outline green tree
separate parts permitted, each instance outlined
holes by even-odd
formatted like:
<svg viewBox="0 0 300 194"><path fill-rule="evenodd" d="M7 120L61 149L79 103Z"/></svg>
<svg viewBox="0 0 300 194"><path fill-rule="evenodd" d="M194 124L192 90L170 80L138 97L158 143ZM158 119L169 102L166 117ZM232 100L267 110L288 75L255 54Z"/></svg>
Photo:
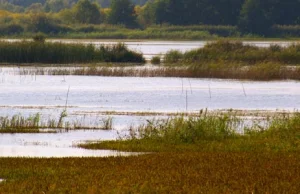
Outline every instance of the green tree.
<svg viewBox="0 0 300 194"><path fill-rule="evenodd" d="M30 31L35 32L52 33L58 33L59 31L59 30L56 25L55 25L53 20L46 15L42 13L37 13L39 14L32 14L30 18L31 18L30 24L29 27Z"/></svg>
<svg viewBox="0 0 300 194"><path fill-rule="evenodd" d="M170 23L173 21L170 21L170 11L171 11L169 7L169 3L168 1L164 1L158 0L159 1L155 1L153 5L154 9L154 13L155 23L158 24L166 23Z"/></svg>
<svg viewBox="0 0 300 194"><path fill-rule="evenodd" d="M35 3L31 5L25 10L28 12L35 13L39 13L43 12L43 5L40 3Z"/></svg>
<svg viewBox="0 0 300 194"><path fill-rule="evenodd" d="M286 1L278 0L274 0L272 1L273 3L271 13L271 21L272 19L273 23L283 25L292 25L299 24L300 22L300 14L299 16L300 10L300 1L298 0L284 0Z"/></svg>
<svg viewBox="0 0 300 194"><path fill-rule="evenodd" d="M101 22L101 15L99 9L100 9L98 5L94 3L92 3L88 0L81 0L73 7L74 13L74 17L77 22L85 24L97 24Z"/></svg>
<svg viewBox="0 0 300 194"><path fill-rule="evenodd" d="M47 0L44 7L46 8L44 8L46 12L58 12L63 9L68 7L68 5L66 1L60 0Z"/></svg>
<svg viewBox="0 0 300 194"><path fill-rule="evenodd" d="M257 34L266 35L270 33L271 28L273 24L271 18L270 19L271 14L269 9L272 8L272 0L246 0L242 8L238 26L240 30L246 33L250 33Z"/></svg>
<svg viewBox="0 0 300 194"><path fill-rule="evenodd" d="M113 24L121 24L131 28L137 27L136 16L135 10L134 9L134 5L129 1L131 0L112 0L110 8L111 8L111 11L108 17L108 23Z"/></svg>

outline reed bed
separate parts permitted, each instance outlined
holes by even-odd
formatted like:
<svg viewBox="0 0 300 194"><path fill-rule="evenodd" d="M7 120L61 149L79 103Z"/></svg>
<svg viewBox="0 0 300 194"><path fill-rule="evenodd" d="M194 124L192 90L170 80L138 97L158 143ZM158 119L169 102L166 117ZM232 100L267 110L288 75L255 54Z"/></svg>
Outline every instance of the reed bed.
<svg viewBox="0 0 300 194"><path fill-rule="evenodd" d="M38 113L34 115L28 116L30 117L25 117L19 114L8 117L9 116L4 117L0 117L0 133L37 133L48 132L46 133L61 132L71 130L76 130L80 129L89 130L99 130L97 129L105 130L109 130L113 129L113 117L102 118L99 122L92 126L90 125L85 125L83 121L77 121L79 120L71 121L64 121L64 119L67 115L64 110L60 115L58 119L54 119L50 118L46 119L41 119L41 115Z"/></svg>
<svg viewBox="0 0 300 194"><path fill-rule="evenodd" d="M296 44L291 45L286 47L282 47L274 44L267 48L261 48L254 46L246 45L241 42L237 41L218 41L205 45L203 48L197 49L183 53L175 50L168 52L165 56L165 63L199 63L215 61L220 62L230 62L241 63L245 65L251 65L259 63L276 63L288 65L296 65L300 64L300 45Z"/></svg>
<svg viewBox="0 0 300 194"><path fill-rule="evenodd" d="M85 67L55 68L41 68L31 69L21 68L19 72L22 75L75 75L98 76L139 77L177 77L200 78L209 78L232 79L262 80L286 80L284 79L296 80L300 79L300 66L288 66L277 63L265 62L246 66L240 63L223 62L208 62L208 63L188 65L171 65L147 67L110 67L104 66L100 67L94 66Z"/></svg>
<svg viewBox="0 0 300 194"><path fill-rule="evenodd" d="M48 42L32 41L10 42L0 41L0 62L5 63L42 63L55 64L78 63L84 63L107 62L121 62L142 63L146 62L141 53L134 52L129 50L124 44L110 45L101 45L98 49L94 45L74 44L66 44L57 42L55 43Z"/></svg>

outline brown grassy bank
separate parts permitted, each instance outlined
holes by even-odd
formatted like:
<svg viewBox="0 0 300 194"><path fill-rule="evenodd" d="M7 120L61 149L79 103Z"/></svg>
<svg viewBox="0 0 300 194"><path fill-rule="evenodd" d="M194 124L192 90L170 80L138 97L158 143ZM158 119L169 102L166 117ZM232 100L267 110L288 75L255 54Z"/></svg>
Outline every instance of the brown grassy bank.
<svg viewBox="0 0 300 194"><path fill-rule="evenodd" d="M10 193L202 193L294 193L298 193L300 187L299 183L300 179L300 158L299 153L225 153L221 152L213 153L200 153L189 152L180 154L170 153L153 154L135 157L121 158L123 157L111 158L85 158L45 159L5 158L0 158L0 177L7 180L0 184L0 193L6 194Z"/></svg>

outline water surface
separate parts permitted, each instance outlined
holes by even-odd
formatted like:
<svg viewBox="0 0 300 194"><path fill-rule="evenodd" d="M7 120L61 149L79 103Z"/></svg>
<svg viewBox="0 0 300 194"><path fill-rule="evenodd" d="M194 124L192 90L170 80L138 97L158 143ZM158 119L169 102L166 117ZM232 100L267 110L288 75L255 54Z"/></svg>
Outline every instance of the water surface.
<svg viewBox="0 0 300 194"><path fill-rule="evenodd" d="M139 153L121 152L109 150L91 150L83 149L76 147L79 143L83 143L88 140L90 141L103 140L112 140L117 138L117 134L116 131L86 131L81 130L77 131L71 131L67 133L47 134L0 134L0 157L42 157L46 158L55 157L97 157L120 156L127 156L136 155Z"/></svg>

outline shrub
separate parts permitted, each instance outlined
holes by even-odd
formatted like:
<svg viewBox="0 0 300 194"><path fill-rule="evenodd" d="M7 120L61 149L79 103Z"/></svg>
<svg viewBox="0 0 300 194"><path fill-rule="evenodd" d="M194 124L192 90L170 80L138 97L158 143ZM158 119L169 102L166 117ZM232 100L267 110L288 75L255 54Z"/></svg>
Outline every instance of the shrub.
<svg viewBox="0 0 300 194"><path fill-rule="evenodd" d="M42 33L37 33L37 34L33 36L33 41L36 42L44 43L46 39L46 35Z"/></svg>
<svg viewBox="0 0 300 194"><path fill-rule="evenodd" d="M161 60L162 59L158 56L154 56L151 60L151 63L154 64L160 64Z"/></svg>
<svg viewBox="0 0 300 194"><path fill-rule="evenodd" d="M165 55L164 60L166 63L176 63L180 61L182 59L183 55L180 51L174 50L170 50L172 51L168 51Z"/></svg>

